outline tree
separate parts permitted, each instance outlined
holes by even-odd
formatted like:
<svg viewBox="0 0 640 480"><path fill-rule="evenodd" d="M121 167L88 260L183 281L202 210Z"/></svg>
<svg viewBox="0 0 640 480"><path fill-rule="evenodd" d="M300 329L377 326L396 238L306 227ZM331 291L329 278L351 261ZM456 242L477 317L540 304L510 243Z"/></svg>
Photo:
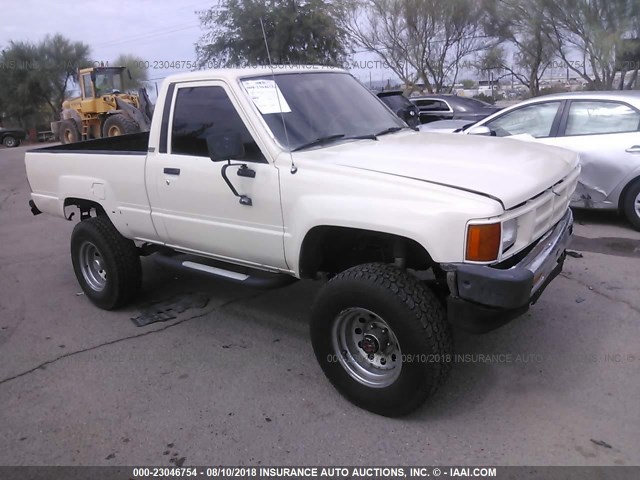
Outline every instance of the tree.
<svg viewBox="0 0 640 480"><path fill-rule="evenodd" d="M586 81L589 88L595 90L608 90L613 88L616 71L616 56L624 52L624 40L637 31L637 24L640 13L640 3L636 0L547 0L546 19L549 26L548 37L560 57L568 67ZM576 50L582 53L583 57L581 63L569 60L570 53Z"/></svg>
<svg viewBox="0 0 640 480"><path fill-rule="evenodd" d="M482 3L474 0L449 0L445 2L438 0L342 0L343 12L340 17L343 27L356 44L378 54L400 78L406 84L410 85L422 80L427 90L439 92L455 83L463 59L472 53L481 50L486 44L481 25L483 14Z"/></svg>
<svg viewBox="0 0 640 480"><path fill-rule="evenodd" d="M146 87L148 80L148 70L144 68L145 62L143 58L130 54L121 54L114 60L113 65L116 66L123 66L127 68L125 72L125 85L128 89L135 90Z"/></svg>
<svg viewBox="0 0 640 480"><path fill-rule="evenodd" d="M198 13L202 27L205 31L195 48L200 67L227 66L267 65L269 61L261 23L261 19L265 31L272 63L277 64L312 64L337 65L342 63L346 53L345 34L336 24L336 11L332 3L319 0L298 1L294 0L228 0L222 9L215 7Z"/></svg>
<svg viewBox="0 0 640 480"><path fill-rule="evenodd" d="M537 96L540 92L540 83L546 70L550 67L555 55L553 44L548 38L549 28L546 20L548 12L548 0L491 0L485 3L487 14L484 29L488 34L496 37L503 43L511 45L515 51L512 58L508 60L505 49L498 47L485 51L481 64L489 64L501 71L512 75L528 88L531 96Z"/></svg>
<svg viewBox="0 0 640 480"><path fill-rule="evenodd" d="M0 83L3 87L0 91L0 99L6 116L17 119L24 127L28 117L41 113L44 106L48 109L52 118L58 119L69 84L74 80L78 69L89 64L89 46L80 42L73 42L58 34L53 36L47 36L40 43L22 42L9 42L9 46L0 53Z"/></svg>
<svg viewBox="0 0 640 480"><path fill-rule="evenodd" d="M413 85L418 81L419 77L408 58L410 42L408 29L405 19L404 5L400 1L386 0L369 1L359 0L344 0L341 4L341 13L339 17L341 25L354 44L377 54L383 61L400 79L406 85ZM430 88L429 79L425 79Z"/></svg>
<svg viewBox="0 0 640 480"><path fill-rule="evenodd" d="M635 38L627 40L624 45L625 49L621 55L617 56L617 63L616 67L621 70L621 77L619 85L620 90L626 89L631 90L636 85L640 68L640 31L637 32ZM627 80L625 80L626 74L631 71L631 77Z"/></svg>
<svg viewBox="0 0 640 480"><path fill-rule="evenodd" d="M78 69L90 65L89 57L90 47L82 42L73 42L59 34L52 36L47 36L38 46L39 56L41 60L41 79L44 85L42 99L50 108L55 118L59 118L62 105L71 82L76 80Z"/></svg>
<svg viewBox="0 0 640 480"><path fill-rule="evenodd" d="M632 38L624 39L623 50L617 57L618 63L617 67L621 69L621 76L619 89L626 89L630 90L634 88L640 88L640 82L638 82L638 76L640 69L640 5L636 5L636 10L633 15L630 36ZM625 82L625 77L628 72L632 72L630 78Z"/></svg>
<svg viewBox="0 0 640 480"><path fill-rule="evenodd" d="M9 121L18 123L25 128L27 118L35 114L45 94L44 87L38 67L39 54L38 49L35 45L28 43L21 43L10 42L7 48L0 53L0 83L3 87L0 91L0 102L4 116Z"/></svg>

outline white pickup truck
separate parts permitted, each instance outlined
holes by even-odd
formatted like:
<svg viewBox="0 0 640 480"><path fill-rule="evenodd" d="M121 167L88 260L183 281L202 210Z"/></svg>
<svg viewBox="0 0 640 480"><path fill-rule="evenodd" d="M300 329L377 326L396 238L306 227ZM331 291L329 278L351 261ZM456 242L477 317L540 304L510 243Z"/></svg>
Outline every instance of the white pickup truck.
<svg viewBox="0 0 640 480"><path fill-rule="evenodd" d="M81 217L71 236L71 259L78 280L87 297L100 308L113 309L132 300L141 286L141 255L149 255L166 264L256 287L282 286L296 279L317 279L326 281L311 310L310 332L314 351L325 374L340 392L361 407L386 416L404 415L419 406L445 379L452 362L451 324L479 332L496 328L526 311L561 269L573 227L568 205L580 172L576 153L508 139L430 134L412 130L350 74L334 68L277 68L189 72L167 78L160 92L150 132L39 149L26 153L26 168L32 192L31 210L71 219L77 208Z"/></svg>

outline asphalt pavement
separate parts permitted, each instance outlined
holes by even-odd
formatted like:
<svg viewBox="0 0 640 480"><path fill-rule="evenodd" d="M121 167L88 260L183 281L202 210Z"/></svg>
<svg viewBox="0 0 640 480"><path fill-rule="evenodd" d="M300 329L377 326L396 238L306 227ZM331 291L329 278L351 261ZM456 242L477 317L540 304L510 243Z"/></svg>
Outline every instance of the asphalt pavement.
<svg viewBox="0 0 640 480"><path fill-rule="evenodd" d="M575 248L583 258L568 257L564 274L555 280L528 314L485 336L454 331L457 357L449 382L418 411L402 419L383 418L354 407L334 390L315 361L308 335L307 314L320 285L303 281L278 290L260 291L199 277L179 276L144 259L144 292L133 306L110 313L95 308L80 292L69 257L69 239L74 223L44 215L33 217L27 206L29 190L23 160L26 147L0 149L0 465L15 465L303 465L640 465L640 235L615 214L604 212L577 212ZM137 328L131 319L142 315L163 315L172 319Z"/></svg>

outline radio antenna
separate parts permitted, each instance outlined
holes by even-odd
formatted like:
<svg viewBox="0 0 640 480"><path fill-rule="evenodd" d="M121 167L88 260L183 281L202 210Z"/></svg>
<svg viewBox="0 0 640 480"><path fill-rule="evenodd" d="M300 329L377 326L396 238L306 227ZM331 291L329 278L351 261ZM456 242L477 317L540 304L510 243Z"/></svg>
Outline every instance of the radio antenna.
<svg viewBox="0 0 640 480"><path fill-rule="evenodd" d="M280 99L279 90L275 79L275 75L271 59L269 47L267 39L264 24L261 16L260 18L260 22L264 40L270 69L272 74L272 78L274 85L274 89L277 100L286 140L291 162L291 166L290 173L295 174L298 170L294 162L293 156L291 150L289 138L286 124L284 116Z"/></svg>

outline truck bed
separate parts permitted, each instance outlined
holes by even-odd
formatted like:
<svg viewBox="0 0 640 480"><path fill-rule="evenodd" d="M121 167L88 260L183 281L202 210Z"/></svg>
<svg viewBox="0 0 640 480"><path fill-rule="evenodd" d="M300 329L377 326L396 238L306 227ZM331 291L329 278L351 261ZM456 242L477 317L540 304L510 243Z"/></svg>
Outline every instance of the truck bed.
<svg viewBox="0 0 640 480"><path fill-rule="evenodd" d="M145 170L149 132L107 138L47 147L27 151L25 157L26 169L32 191L32 199L40 211L65 218L65 204L74 202L68 199L82 199L100 204L104 210L109 212L112 221L119 231L130 238L142 238L155 240L156 233L151 220L150 209L145 182Z"/></svg>
<svg viewBox="0 0 640 480"><path fill-rule="evenodd" d="M117 154L136 154L145 155L148 150L149 131L138 133L98 139L78 142L62 145L58 145L35 149L33 150L38 152L65 153L86 153Z"/></svg>

